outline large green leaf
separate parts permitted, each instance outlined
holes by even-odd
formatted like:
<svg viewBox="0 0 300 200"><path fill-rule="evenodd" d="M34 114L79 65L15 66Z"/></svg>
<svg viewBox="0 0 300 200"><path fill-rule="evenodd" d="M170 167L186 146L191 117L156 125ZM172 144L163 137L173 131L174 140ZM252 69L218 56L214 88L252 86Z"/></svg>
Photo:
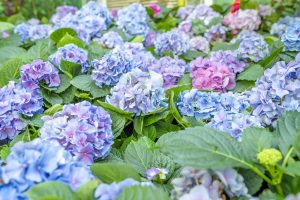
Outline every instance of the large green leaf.
<svg viewBox="0 0 300 200"><path fill-rule="evenodd" d="M97 187L100 183L100 180L96 179L94 179L80 186L76 191L77 197L78 195L79 200L92 200L96 199L94 197L94 193Z"/></svg>
<svg viewBox="0 0 300 200"><path fill-rule="evenodd" d="M126 118L123 116L117 113L112 111L108 111L110 115L110 117L112 121L112 130L114 134L114 138L118 137L120 135L124 128L126 123Z"/></svg>
<svg viewBox="0 0 300 200"><path fill-rule="evenodd" d="M59 87L54 90L55 93L61 93L67 90L70 86L71 85L70 80L67 76L63 74L59 74L60 78L60 83Z"/></svg>
<svg viewBox="0 0 300 200"><path fill-rule="evenodd" d="M34 60L39 59L48 60L48 58L55 50L54 46L53 45L53 41L52 41L48 39L44 39L46 40L41 40L36 43L37 44L33 46L28 50L27 54L24 55L28 60L30 62Z"/></svg>
<svg viewBox="0 0 300 200"><path fill-rule="evenodd" d="M14 28L14 25L10 23L6 22L2 22L1 20L0 25L0 32L6 31L11 29Z"/></svg>
<svg viewBox="0 0 300 200"><path fill-rule="evenodd" d="M249 90L255 86L255 81L239 80L241 81L237 81L236 83L236 87L234 88L234 92L243 92L247 90Z"/></svg>
<svg viewBox="0 0 300 200"><path fill-rule="evenodd" d="M284 169L285 172L293 176L300 176L300 162L298 161L290 164L286 167Z"/></svg>
<svg viewBox="0 0 300 200"><path fill-rule="evenodd" d="M57 94L53 92L43 89L41 89L41 93L43 98L52 105L58 104L62 104L63 102L62 96L61 98L58 94Z"/></svg>
<svg viewBox="0 0 300 200"><path fill-rule="evenodd" d="M212 49L212 51L225 50L234 50L238 49L240 43L239 42L235 43L231 44L233 43L220 42L216 42L215 44L214 42L214 45Z"/></svg>
<svg viewBox="0 0 300 200"><path fill-rule="evenodd" d="M246 168L251 165L251 161L248 157L247 154L252 152L245 152L240 143L227 134L222 132L220 132L208 127L200 127L190 128L185 130L173 133L165 134L159 139L158 144L163 152L168 153L175 161L183 166L189 166L204 169L222 169L232 167L242 167Z"/></svg>
<svg viewBox="0 0 300 200"><path fill-rule="evenodd" d="M54 181L49 181L34 186L24 194L31 200L72 200L78 200L78 198L76 195L68 185L62 182Z"/></svg>
<svg viewBox="0 0 300 200"><path fill-rule="evenodd" d="M138 185L136 186L132 186L128 188L124 189L118 197L117 200L170 200L168 193L167 193L161 189L157 188L157 190L150 186L142 186Z"/></svg>
<svg viewBox="0 0 300 200"><path fill-rule="evenodd" d="M95 42L92 42L88 47L88 52L89 60L100 59L106 54L110 51L110 50L103 47L99 44Z"/></svg>
<svg viewBox="0 0 300 200"><path fill-rule="evenodd" d="M285 155L286 155L289 149L290 149L294 142L300 134L300 113L298 112L287 112L287 113L283 115L278 119L277 126L277 130L279 147L284 156Z"/></svg>
<svg viewBox="0 0 300 200"><path fill-rule="evenodd" d="M68 44L74 44L79 47L82 48L86 47L85 46L83 42L84 41L82 41L78 38L67 33L59 40L58 44L57 42L57 47L59 48L64 46Z"/></svg>
<svg viewBox="0 0 300 200"><path fill-rule="evenodd" d="M252 171L247 169L238 169L238 173L242 175L244 179L244 184L245 182L247 189L248 187L248 193L252 195L259 191L262 186L263 180L263 179Z"/></svg>
<svg viewBox="0 0 300 200"><path fill-rule="evenodd" d="M258 62L262 67L267 68L268 68L277 61L278 61L279 56L280 54L283 50L284 46L280 40L275 42L274 42L271 47L272 47L270 55L266 57L262 60Z"/></svg>
<svg viewBox="0 0 300 200"><path fill-rule="evenodd" d="M16 34L12 34L14 35L10 35L10 37L1 39L0 42L0 47L2 47L15 46L15 47L23 45L22 44L22 43L19 36Z"/></svg>
<svg viewBox="0 0 300 200"><path fill-rule="evenodd" d="M123 163L119 163L113 162L115 163L96 163L91 166L91 170L95 176L99 178L102 182L110 184L111 183L115 182L119 182L127 178L132 178L139 181L140 180L140 176L139 175L133 167L128 164Z"/></svg>
<svg viewBox="0 0 300 200"><path fill-rule="evenodd" d="M71 81L70 83L77 88L84 91L90 91L93 83L93 81L90 75L81 75L74 77Z"/></svg>
<svg viewBox="0 0 300 200"><path fill-rule="evenodd" d="M72 36L76 36L77 35L76 31L71 28L62 28L58 29L51 33L50 37L54 42L58 43L65 35L66 34L68 34Z"/></svg>
<svg viewBox="0 0 300 200"><path fill-rule="evenodd" d="M4 145L0 147L0 159L4 161L5 161L8 156L10 152L10 147L6 145Z"/></svg>
<svg viewBox="0 0 300 200"><path fill-rule="evenodd" d="M21 55L27 52L26 51L26 50L20 47L9 46L3 47L5 46L1 47L0 48L0 62L1 64L4 63L10 59L14 59L14 60L20 56Z"/></svg>
<svg viewBox="0 0 300 200"><path fill-rule="evenodd" d="M162 136L164 134L169 133L167 132L172 132L181 130L180 126L169 123L162 121L160 121L154 124L154 125L156 128L157 136L158 138Z"/></svg>
<svg viewBox="0 0 300 200"><path fill-rule="evenodd" d="M180 124L184 127L189 127L190 125L190 124L184 121L181 116L177 109L177 108L174 102L174 93L175 92L171 91L169 99L169 103L170 113L172 114L179 124Z"/></svg>
<svg viewBox="0 0 300 200"><path fill-rule="evenodd" d="M108 110L115 112L119 114L120 114L128 119L132 119L131 118L132 113L124 111L118 108L113 106L110 104L103 102L99 100L96 102L105 109Z"/></svg>
<svg viewBox="0 0 300 200"><path fill-rule="evenodd" d="M134 128L135 132L139 134L139 135L143 135L143 130L144 124L143 126L144 121L144 117L142 116L136 116L134 119L133 124L134 122Z"/></svg>
<svg viewBox="0 0 300 200"><path fill-rule="evenodd" d="M11 80L18 79L20 75L20 67L22 63L21 59L11 59L13 60L9 60L2 65L0 67L0 87L2 87L6 85Z"/></svg>
<svg viewBox="0 0 300 200"><path fill-rule="evenodd" d="M253 64L248 67L242 72L238 75L237 80L244 80L251 81L255 81L262 76L264 72L264 68L257 64Z"/></svg>
<svg viewBox="0 0 300 200"><path fill-rule="evenodd" d="M161 120L166 118L169 114L170 112L168 110L164 110L164 111L157 113L156 113L152 115L146 116L144 119L144 126L148 126L153 124Z"/></svg>
<svg viewBox="0 0 300 200"><path fill-rule="evenodd" d="M74 63L64 60L62 60L60 64L60 69L71 79L79 74L81 69L81 65Z"/></svg>

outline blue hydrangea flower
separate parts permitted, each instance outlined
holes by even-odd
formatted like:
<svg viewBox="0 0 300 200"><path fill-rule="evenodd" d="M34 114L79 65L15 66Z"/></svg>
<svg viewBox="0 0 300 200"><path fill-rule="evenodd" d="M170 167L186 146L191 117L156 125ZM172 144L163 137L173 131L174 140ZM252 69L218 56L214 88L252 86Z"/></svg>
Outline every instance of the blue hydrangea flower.
<svg viewBox="0 0 300 200"><path fill-rule="evenodd" d="M163 79L161 75L150 71L150 73L144 72L138 69L134 69L133 71L123 75L117 85L111 89L110 95L106 97L106 102L125 111L130 112L136 115L146 114L150 112L154 111L160 106L166 106L163 102L164 98Z"/></svg>
<svg viewBox="0 0 300 200"><path fill-rule="evenodd" d="M96 159L106 157L109 153L113 143L112 122L109 113L100 107L94 106L89 102L85 101L79 103L66 105L64 106L62 111L55 113L53 117L47 116L43 118L44 124L40 131L42 140L56 140L77 159L85 163L90 164Z"/></svg>
<svg viewBox="0 0 300 200"><path fill-rule="evenodd" d="M164 80L164 88L168 89L169 88L176 86L177 83L180 77L183 76L186 68L186 64L183 60L175 58L174 59L170 57L166 56L167 57L162 57L156 64L152 65L148 68L149 71L153 71L158 73L162 75Z"/></svg>
<svg viewBox="0 0 300 200"><path fill-rule="evenodd" d="M52 30L52 27L49 25L39 24L39 21L34 19L25 23L22 23L18 25L14 28L14 33L18 34L19 35L22 42L24 42L27 40L35 41L39 39L48 38Z"/></svg>
<svg viewBox="0 0 300 200"><path fill-rule="evenodd" d="M63 5L64 6L60 6L56 8L56 13L51 17L50 21L53 25L54 24L60 23L61 19L62 19L68 15L71 14L69 15L74 15L78 10L77 8L73 6Z"/></svg>
<svg viewBox="0 0 300 200"><path fill-rule="evenodd" d="M281 37L285 32L287 28L290 24L298 23L300 22L300 18L299 17L295 17L285 16L287 17L280 18L279 21L278 21L272 25L270 32L273 36L274 35Z"/></svg>
<svg viewBox="0 0 300 200"><path fill-rule="evenodd" d="M150 30L147 23L148 17L145 7L138 3L134 3L129 6L121 9L118 12L118 14L116 22L119 28L123 30L126 34L128 38L131 38L135 36L140 35L146 36Z"/></svg>
<svg viewBox="0 0 300 200"><path fill-rule="evenodd" d="M113 48L115 47L123 44L123 40L121 36L116 32L112 31L110 31L106 33L100 38L96 38L92 41L95 41L102 45L103 47L108 48Z"/></svg>
<svg viewBox="0 0 300 200"><path fill-rule="evenodd" d="M63 60L71 62L78 64L80 64L82 68L81 69L82 73L87 72L91 69L89 69L88 56L88 52L85 50L80 48L74 44L68 44L64 46L59 48L55 53L49 56L49 61L58 66L60 66L61 61Z"/></svg>
<svg viewBox="0 0 300 200"><path fill-rule="evenodd" d="M175 55L179 55L183 54L187 51L188 47L188 39L182 32L174 30L171 31L159 34L156 38L154 42L155 48L156 53L160 55L164 52L166 52L170 51Z"/></svg>
<svg viewBox="0 0 300 200"><path fill-rule="evenodd" d="M213 42L221 41L225 41L226 38L226 34L227 28L221 25L222 24L216 24L218 25L214 25L208 29L206 33L205 32L204 36L208 41Z"/></svg>
<svg viewBox="0 0 300 200"><path fill-rule="evenodd" d="M287 51L300 51L300 21L295 23L289 24L289 25L286 30L284 34L282 35L281 40L284 44L286 52Z"/></svg>
<svg viewBox="0 0 300 200"><path fill-rule="evenodd" d="M40 139L36 139L27 143L19 142L12 147L9 155L6 161L6 165L2 166L2 177L3 183L0 188L0 196L5 196L9 193L11 198L6 200L14 200L18 197L17 199L28 199L22 194L35 185L47 181L60 181L66 183L75 191L78 187L92 179L93 177L88 167L82 163L74 160L71 155L61 146L55 141L43 141Z"/></svg>
<svg viewBox="0 0 300 200"><path fill-rule="evenodd" d="M267 44L262 36L256 37L258 36L254 36L243 39L241 42L238 49L236 51L238 56L247 61L248 60L252 61L257 62L269 55L269 53L268 44Z"/></svg>

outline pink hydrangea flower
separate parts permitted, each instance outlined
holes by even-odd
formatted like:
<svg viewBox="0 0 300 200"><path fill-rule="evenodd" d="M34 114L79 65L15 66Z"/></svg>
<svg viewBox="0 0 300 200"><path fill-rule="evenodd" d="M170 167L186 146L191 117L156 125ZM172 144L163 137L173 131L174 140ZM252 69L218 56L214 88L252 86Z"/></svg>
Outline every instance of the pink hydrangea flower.
<svg viewBox="0 0 300 200"><path fill-rule="evenodd" d="M157 4L150 4L149 3L148 8L154 11L154 16L158 15L161 11L161 9L159 5Z"/></svg>
<svg viewBox="0 0 300 200"><path fill-rule="evenodd" d="M234 88L236 84L235 81L235 75L227 66L222 64L218 62L211 61L207 59L204 59L200 57L195 60L191 62L191 72L192 84L194 89L207 90L215 90L225 92Z"/></svg>

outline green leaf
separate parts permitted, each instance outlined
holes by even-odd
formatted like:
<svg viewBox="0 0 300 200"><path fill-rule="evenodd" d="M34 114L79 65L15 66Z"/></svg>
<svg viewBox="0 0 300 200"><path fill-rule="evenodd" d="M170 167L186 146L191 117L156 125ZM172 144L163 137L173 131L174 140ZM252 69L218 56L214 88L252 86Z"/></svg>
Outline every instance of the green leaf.
<svg viewBox="0 0 300 200"><path fill-rule="evenodd" d="M77 196L79 199L80 200L94 200L94 193L96 189L101 182L97 179L94 179L80 186L76 191Z"/></svg>
<svg viewBox="0 0 300 200"><path fill-rule="evenodd" d="M5 161L8 156L10 152L10 147L9 147L6 145L2 146L0 148L0 156L1 160Z"/></svg>
<svg viewBox="0 0 300 200"><path fill-rule="evenodd" d="M88 54L89 60L99 59L101 58L110 51L110 50L103 47L99 44L95 42L91 42L91 43L88 47Z"/></svg>
<svg viewBox="0 0 300 200"><path fill-rule="evenodd" d="M154 125L149 125L151 126L145 126L143 129L143 135L147 137L153 141L157 138L157 134L156 129Z"/></svg>
<svg viewBox="0 0 300 200"><path fill-rule="evenodd" d="M189 50L184 54L179 57L183 59L186 61L191 61L199 57L203 57L206 56L206 53L205 53L201 51L193 51Z"/></svg>
<svg viewBox="0 0 300 200"><path fill-rule="evenodd" d="M67 33L59 40L58 44L57 42L57 47L59 48L64 46L68 44L74 44L79 47L84 49L85 46L83 42L78 38Z"/></svg>
<svg viewBox="0 0 300 200"><path fill-rule="evenodd" d="M180 78L178 82L179 87L180 86L184 86L182 85L186 86L189 86L191 90L192 88L192 80L190 76L190 73L187 73L185 74L181 77Z"/></svg>
<svg viewBox="0 0 300 200"><path fill-rule="evenodd" d="M72 36L77 36L77 35L76 31L71 28L62 28L58 29L51 33L50 37L54 42L58 43L65 35L66 34L68 34Z"/></svg>
<svg viewBox="0 0 300 200"><path fill-rule="evenodd" d="M22 63L23 62L19 59L12 59L14 60L9 60L2 65L0 67L0 87L7 85L10 80L18 79L20 75L20 67Z"/></svg>
<svg viewBox="0 0 300 200"><path fill-rule="evenodd" d="M215 17L209 22L208 26L209 28L215 25L222 23L223 19L223 17Z"/></svg>
<svg viewBox="0 0 300 200"><path fill-rule="evenodd" d="M6 22L0 21L0 32L6 31L11 29L14 28L14 25L10 23Z"/></svg>
<svg viewBox="0 0 300 200"><path fill-rule="evenodd" d="M66 104L68 104L72 102L75 96L75 94L77 90L75 87L71 86L62 93L61 94L61 98L63 99L63 103Z"/></svg>
<svg viewBox="0 0 300 200"><path fill-rule="evenodd" d="M6 47L0 47L0 62L1 64L6 62L11 59L15 60L19 58L18 57L22 54L26 53L26 50L20 47L8 46Z"/></svg>
<svg viewBox="0 0 300 200"><path fill-rule="evenodd" d="M41 88L41 94L44 99L52 105L58 104L62 104L63 103L63 99L57 94L55 93Z"/></svg>
<svg viewBox="0 0 300 200"><path fill-rule="evenodd" d="M158 144L163 152L168 153L175 161L183 166L189 166L197 168L206 169L221 169L233 167L242 167L246 168L251 166L251 162L248 158L247 154L253 152L245 152L240 143L227 134L218 131L208 127L201 127L199 126L194 128L189 128L185 130L174 133L165 134L158 140Z"/></svg>
<svg viewBox="0 0 300 200"><path fill-rule="evenodd" d="M144 36L140 35L136 36L129 42L136 43L142 43L144 40Z"/></svg>
<svg viewBox="0 0 300 200"><path fill-rule="evenodd" d="M95 84L95 83L94 81L91 85L90 93L92 94L93 98L98 98L107 96L110 92L110 89L112 88L105 86L104 86L101 88Z"/></svg>
<svg viewBox="0 0 300 200"><path fill-rule="evenodd" d="M90 91L93 83L93 81L90 75L81 75L74 77L70 82L72 85L79 89L83 91Z"/></svg>
<svg viewBox="0 0 300 200"><path fill-rule="evenodd" d="M68 61L62 60L60 64L60 67L63 72L71 79L80 73L81 67L81 65L74 63Z"/></svg>
<svg viewBox="0 0 300 200"><path fill-rule="evenodd" d="M207 31L207 29L206 25L205 25L203 20L198 19L194 19L193 21L192 19L192 29L196 36L197 35L201 35Z"/></svg>
<svg viewBox="0 0 300 200"><path fill-rule="evenodd" d="M137 186L132 186L128 188L125 188L118 197L117 200L171 200L166 192L161 189L154 189L153 187L149 186L145 186L135 185Z"/></svg>
<svg viewBox="0 0 300 200"><path fill-rule="evenodd" d="M234 88L234 92L243 92L247 90L249 90L255 86L255 81L254 81L240 80L242 81L237 81L236 83L236 87Z"/></svg>
<svg viewBox="0 0 300 200"><path fill-rule="evenodd" d="M279 147L284 156L285 155L286 155L289 149L300 134L300 113L298 112L287 112L278 119L277 123L277 127L276 131L277 131Z"/></svg>
<svg viewBox="0 0 300 200"><path fill-rule="evenodd" d="M120 135L124 128L126 123L126 118L123 116L117 113L112 111L108 111L110 115L112 122L112 130L114 134L114 138L118 137Z"/></svg>
<svg viewBox="0 0 300 200"><path fill-rule="evenodd" d="M30 200L72 200L78 200L78 199L76 195L68 185L62 182L56 181L49 181L47 182L41 183L34 186L29 189L25 194Z"/></svg>
<svg viewBox="0 0 300 200"><path fill-rule="evenodd" d="M99 178L102 182L110 184L111 183L115 182L119 182L127 178L132 178L139 181L140 180L140 176L139 175L133 167L127 164L123 163L96 163L91 166L91 170L94 175Z"/></svg>
<svg viewBox="0 0 300 200"><path fill-rule="evenodd" d="M42 127L44 122L41 118L43 115L44 114L37 114L32 117L28 117L21 115L19 115L21 120L25 123L36 127Z"/></svg>
<svg viewBox="0 0 300 200"><path fill-rule="evenodd" d="M225 50L223 51L228 50L234 50L238 49L238 48L240 44L239 42L234 43L232 44L233 43L219 42L215 42L213 47L212 50L212 51Z"/></svg>
<svg viewBox="0 0 300 200"><path fill-rule="evenodd" d="M293 163L292 163L288 165L289 166L283 168L285 172L289 174L289 175L296 176L300 176L300 162L298 161Z"/></svg>
<svg viewBox="0 0 300 200"><path fill-rule="evenodd" d="M46 39L44 40L40 40L33 46L28 50L27 54L23 55L26 57L24 59L26 60L27 58L28 62L32 62L34 60L39 59L48 60L48 58L53 52L54 54L55 49L53 45L53 41L49 40L50 39Z"/></svg>
<svg viewBox="0 0 300 200"><path fill-rule="evenodd" d="M277 61L278 61L278 58L280 54L283 50L284 46L283 47L282 43L277 47L278 46L273 47L276 48L271 52L269 56L264 58L264 59L258 62L262 67L266 69L267 68L268 68ZM281 42L280 40L279 42Z"/></svg>
<svg viewBox="0 0 300 200"><path fill-rule="evenodd" d="M169 98L169 106L170 112L174 117L178 123L182 125L184 127L189 127L190 125L190 124L184 121L181 117L180 113L178 111L176 106L174 102L174 93L172 90Z"/></svg>
<svg viewBox="0 0 300 200"><path fill-rule="evenodd" d="M148 126L153 124L161 120L166 118L169 114L170 112L168 110L164 110L164 111L151 115L145 117L144 120L144 126Z"/></svg>
<svg viewBox="0 0 300 200"><path fill-rule="evenodd" d="M134 129L136 132L137 133L140 135L143 135L143 128L144 124L143 126L144 117L142 116L136 116L134 119Z"/></svg>
<svg viewBox="0 0 300 200"><path fill-rule="evenodd" d="M52 116L57 112L61 111L63 107L61 104L56 104L54 105L45 111L44 114L47 115Z"/></svg>
<svg viewBox="0 0 300 200"><path fill-rule="evenodd" d="M261 77L262 75L263 77L264 72L264 68L257 64L253 64L248 67L242 72L238 75L237 80L244 80L251 81L255 81Z"/></svg>
<svg viewBox="0 0 300 200"><path fill-rule="evenodd" d="M247 189L248 187L248 193L251 195L253 195L259 191L262 186L263 180L262 178L250 170L246 169L240 169L239 168L238 173L242 175L244 179L244 184L245 182Z"/></svg>
<svg viewBox="0 0 300 200"><path fill-rule="evenodd" d="M10 37L1 39L0 42L0 47L4 47L13 46L17 47L22 45L22 43L19 36L16 34L12 34L14 35L10 35Z"/></svg>
<svg viewBox="0 0 300 200"><path fill-rule="evenodd" d="M261 194L260 193L259 200L284 200L280 198L276 195L276 194L271 191L272 190L266 189L268 190L264 190Z"/></svg>
<svg viewBox="0 0 300 200"><path fill-rule="evenodd" d="M166 122L160 121L154 124L156 128L157 136L158 138L165 134L169 132L178 131L182 129L179 126L168 123Z"/></svg>
<svg viewBox="0 0 300 200"><path fill-rule="evenodd" d="M96 102L105 109L108 110L115 112L122 115L123 116L127 118L131 119L131 117L132 113L128 112L122 110L107 103L103 102L99 100Z"/></svg>
<svg viewBox="0 0 300 200"><path fill-rule="evenodd" d="M15 137L14 138L10 143L10 145L9 143L10 147L14 146L16 143L21 141L23 142L27 142L31 141L31 137L30 133L28 129L25 130L25 131Z"/></svg>
<svg viewBox="0 0 300 200"><path fill-rule="evenodd" d="M60 78L60 84L58 88L53 92L57 93L61 93L67 90L70 86L71 85L70 80L67 76L63 74L59 74Z"/></svg>

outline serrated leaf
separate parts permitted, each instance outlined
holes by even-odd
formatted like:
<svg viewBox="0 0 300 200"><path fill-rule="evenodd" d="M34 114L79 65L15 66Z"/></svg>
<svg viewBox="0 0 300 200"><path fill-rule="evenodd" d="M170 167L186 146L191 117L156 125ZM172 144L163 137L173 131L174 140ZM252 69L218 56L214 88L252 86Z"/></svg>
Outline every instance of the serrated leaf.
<svg viewBox="0 0 300 200"><path fill-rule="evenodd" d="M55 49L53 45L53 41L52 41L48 39L43 39L45 40L39 40L35 45L30 48L25 56L24 60L28 59L28 62L32 62L34 60L39 59L48 60L48 58L53 52L54 54Z"/></svg>
<svg viewBox="0 0 300 200"><path fill-rule="evenodd" d="M244 80L251 81L255 81L261 77L262 75L263 77L264 72L264 68L257 64L253 64L248 67L242 72L238 75L237 80Z"/></svg>
<svg viewBox="0 0 300 200"><path fill-rule="evenodd" d="M178 132L166 134L159 139L157 144L159 145L162 151L169 154L175 161L183 166L189 166L197 168L206 169L221 169L233 167L242 167L246 168L250 166L251 162L248 158L247 154L252 152L245 152L240 143L239 143L226 133L220 132L211 128L207 127L200 127L190 128Z"/></svg>
<svg viewBox="0 0 300 200"><path fill-rule="evenodd" d="M76 195L68 185L62 182L56 181L50 181L42 183L41 183L34 186L29 189L25 194L30 200L50 200L48 199L57 200L68 200L72 199L73 200L78 200L77 196Z"/></svg>
<svg viewBox="0 0 300 200"><path fill-rule="evenodd" d="M50 37L53 41L57 43L63 38L65 34L68 34L72 36L76 36L77 35L76 31L71 28L62 28L58 29L51 33Z"/></svg>
<svg viewBox="0 0 300 200"><path fill-rule="evenodd" d="M99 178L102 182L110 184L111 183L115 182L119 182L127 178L131 178L139 181L140 180L140 176L139 175L133 167L127 164L123 163L96 163L91 166L91 170L94 175Z"/></svg>
<svg viewBox="0 0 300 200"><path fill-rule="evenodd" d="M76 191L77 196L79 199L80 200L94 200L94 193L99 184L101 183L100 180L96 179L94 179L80 186Z"/></svg>
<svg viewBox="0 0 300 200"><path fill-rule="evenodd" d="M234 92L243 92L247 90L249 90L255 86L255 81L239 80L241 81L237 81L236 83L236 87L234 88Z"/></svg>
<svg viewBox="0 0 300 200"><path fill-rule="evenodd" d="M118 197L117 200L170 200L168 193L167 193L161 189L156 188L156 189L150 186L145 186L135 185L137 186L132 186L124 189Z"/></svg>
<svg viewBox="0 0 300 200"><path fill-rule="evenodd" d="M60 83L59 87L55 90L53 91L56 93L61 93L68 89L70 86L71 85L70 80L67 76L63 74L59 74L60 79Z"/></svg>
<svg viewBox="0 0 300 200"><path fill-rule="evenodd" d="M0 67L0 87L7 85L10 80L18 79L20 76L20 67L22 63L23 62L19 59L11 59L13 60L9 60L2 65Z"/></svg>
<svg viewBox="0 0 300 200"><path fill-rule="evenodd" d="M80 73L81 67L81 65L74 63L64 60L62 60L60 64L60 69L71 79Z"/></svg>
<svg viewBox="0 0 300 200"><path fill-rule="evenodd" d="M93 83L93 81L90 75L81 75L74 77L70 82L72 85L81 90L86 91L90 91L91 89L91 87Z"/></svg>
<svg viewBox="0 0 300 200"><path fill-rule="evenodd" d="M90 92L93 97L94 98L98 98L107 96L110 92L111 88L106 86L104 86L101 88L98 86L93 82L91 85L91 87Z"/></svg>
<svg viewBox="0 0 300 200"><path fill-rule="evenodd" d="M168 110L164 110L164 111L151 115L145 117L144 120L144 126L148 126L153 124L161 120L166 118L169 114L170 112Z"/></svg>
<svg viewBox="0 0 300 200"><path fill-rule="evenodd" d="M44 122L43 121L41 118L43 115L44 114L36 114L32 117L28 117L21 115L19 115L21 120L25 123L36 127L42 127Z"/></svg>
<svg viewBox="0 0 300 200"><path fill-rule="evenodd" d="M46 89L41 89L41 94L43 98L44 99L52 105L58 104L62 104L63 103L63 99L57 94L53 92L45 90Z"/></svg>

